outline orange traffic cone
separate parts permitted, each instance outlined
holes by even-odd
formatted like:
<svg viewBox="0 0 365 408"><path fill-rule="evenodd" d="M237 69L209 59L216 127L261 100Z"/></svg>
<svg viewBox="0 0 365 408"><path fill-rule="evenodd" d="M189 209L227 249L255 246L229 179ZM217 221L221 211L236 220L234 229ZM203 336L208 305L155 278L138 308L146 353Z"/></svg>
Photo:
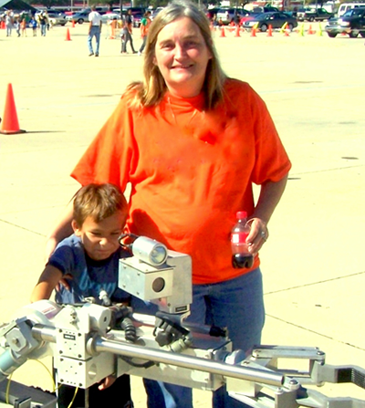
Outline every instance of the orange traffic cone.
<svg viewBox="0 0 365 408"><path fill-rule="evenodd" d="M235 37L240 37L240 28L237 24L236 30Z"/></svg>
<svg viewBox="0 0 365 408"><path fill-rule="evenodd" d="M269 25L268 30L268 35L266 36L271 37L273 36L272 31L272 25Z"/></svg>
<svg viewBox="0 0 365 408"><path fill-rule="evenodd" d="M256 28L254 25L251 30L251 37L256 37Z"/></svg>
<svg viewBox="0 0 365 408"><path fill-rule="evenodd" d="M221 33L220 37L225 37L225 31L223 25L221 28Z"/></svg>
<svg viewBox="0 0 365 408"><path fill-rule="evenodd" d="M284 32L284 36L288 37L291 35L289 34L290 32L289 28L285 28Z"/></svg>
<svg viewBox="0 0 365 408"><path fill-rule="evenodd" d="M72 28L76 27L75 26L75 20L72 20Z"/></svg>
<svg viewBox="0 0 365 408"><path fill-rule="evenodd" d="M8 84L6 100L4 112L3 119L1 123L0 133L5 134L10 134L25 133L25 130L20 130L19 125L16 109L13 92L12 85Z"/></svg>
<svg viewBox="0 0 365 408"><path fill-rule="evenodd" d="M310 35L315 33L312 29L312 25L309 26L308 34L310 34Z"/></svg>
<svg viewBox="0 0 365 408"><path fill-rule="evenodd" d="M68 27L67 29L65 41L71 41L70 32Z"/></svg>

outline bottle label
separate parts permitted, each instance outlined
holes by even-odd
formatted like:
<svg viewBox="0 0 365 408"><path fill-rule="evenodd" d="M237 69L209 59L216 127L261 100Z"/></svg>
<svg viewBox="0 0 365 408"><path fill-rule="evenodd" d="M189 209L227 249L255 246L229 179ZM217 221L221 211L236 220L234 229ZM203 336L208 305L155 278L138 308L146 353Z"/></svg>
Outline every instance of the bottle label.
<svg viewBox="0 0 365 408"><path fill-rule="evenodd" d="M248 235L248 232L236 232L231 235L231 243L234 244L239 244L246 243L246 239Z"/></svg>

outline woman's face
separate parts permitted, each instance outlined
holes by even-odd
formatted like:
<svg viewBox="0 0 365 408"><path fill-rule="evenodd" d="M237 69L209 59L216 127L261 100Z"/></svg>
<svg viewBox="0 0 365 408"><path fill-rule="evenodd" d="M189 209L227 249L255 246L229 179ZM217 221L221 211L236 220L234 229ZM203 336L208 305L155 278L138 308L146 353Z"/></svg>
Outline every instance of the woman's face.
<svg viewBox="0 0 365 408"><path fill-rule="evenodd" d="M197 95L201 92L205 77L208 62L212 57L198 26L189 17L183 17L165 26L159 33L156 40L154 62L158 67L165 81L167 87L173 95L184 97L192 97Z"/></svg>

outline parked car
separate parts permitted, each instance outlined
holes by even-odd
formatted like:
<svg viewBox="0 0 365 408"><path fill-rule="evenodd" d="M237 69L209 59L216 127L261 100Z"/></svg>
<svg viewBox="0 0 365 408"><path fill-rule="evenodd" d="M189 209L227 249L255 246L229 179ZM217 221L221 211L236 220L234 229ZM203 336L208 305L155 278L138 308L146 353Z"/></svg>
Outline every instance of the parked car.
<svg viewBox="0 0 365 408"><path fill-rule="evenodd" d="M326 9L322 8L312 9L308 8L297 12L297 19L300 21L311 21L309 22L318 21L322 21L327 20L333 17L334 17L334 13L328 12Z"/></svg>
<svg viewBox="0 0 365 408"><path fill-rule="evenodd" d="M152 10L152 13L150 17L152 21L155 17L156 17L158 13L164 9L164 7L157 7L156 9Z"/></svg>
<svg viewBox="0 0 365 408"><path fill-rule="evenodd" d="M345 13L351 9L360 7L361 8L365 7L365 2L361 2L357 1L356 2L350 3L344 3L340 4L339 9L338 7L337 17L342 17Z"/></svg>
<svg viewBox="0 0 365 408"><path fill-rule="evenodd" d="M57 10L49 9L48 8L47 12L50 23L50 24L55 25L59 25L63 26L68 22L66 14Z"/></svg>
<svg viewBox="0 0 365 408"><path fill-rule="evenodd" d="M356 38L359 34L365 38L365 7L363 8L355 8L351 9L345 13L342 17L330 19L324 29L327 33L329 37L334 38L339 34L344 33L348 34L350 38Z"/></svg>
<svg viewBox="0 0 365 408"><path fill-rule="evenodd" d="M299 25L296 18L287 14L283 12L267 12L269 13L264 13L256 15L252 19L248 20L244 23L243 27L249 30L251 30L253 26L257 25L257 27L260 31L265 32L267 31L270 25L273 29L277 28L281 28L286 23L289 30L291 31Z"/></svg>
<svg viewBox="0 0 365 408"><path fill-rule="evenodd" d="M217 21L221 20L223 24L229 24L235 17L238 14L242 17L247 15L251 13L250 12L244 9L240 8L221 8L217 13Z"/></svg>
<svg viewBox="0 0 365 408"><path fill-rule="evenodd" d="M89 22L88 17L91 12L91 8L88 7L74 13L70 15L67 15L67 20L70 21L74 21L75 23L82 24L85 22ZM106 14L109 10L110 9L106 6L98 6L97 5L96 10L100 15L102 15Z"/></svg>
<svg viewBox="0 0 365 408"><path fill-rule="evenodd" d="M120 20L120 13L118 13L114 11L106 13L101 16L103 22L107 23L108 22L111 20Z"/></svg>
<svg viewBox="0 0 365 408"><path fill-rule="evenodd" d="M88 18L91 11L91 9L84 9L80 11L72 14L72 15L67 16L67 20L72 22L73 20L75 23L82 24L85 22L89 22Z"/></svg>

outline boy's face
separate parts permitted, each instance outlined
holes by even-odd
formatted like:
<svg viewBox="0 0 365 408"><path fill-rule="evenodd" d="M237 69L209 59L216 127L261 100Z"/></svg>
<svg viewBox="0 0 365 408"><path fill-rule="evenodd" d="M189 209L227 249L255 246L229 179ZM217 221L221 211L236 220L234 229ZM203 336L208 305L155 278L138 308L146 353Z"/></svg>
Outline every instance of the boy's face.
<svg viewBox="0 0 365 408"><path fill-rule="evenodd" d="M87 217L80 228L73 219L72 224L75 235L80 237L86 252L91 259L96 260L102 260L106 259L114 253L120 246L117 238L121 235L126 218L125 214L118 212L100 222L96 222L92 217Z"/></svg>

